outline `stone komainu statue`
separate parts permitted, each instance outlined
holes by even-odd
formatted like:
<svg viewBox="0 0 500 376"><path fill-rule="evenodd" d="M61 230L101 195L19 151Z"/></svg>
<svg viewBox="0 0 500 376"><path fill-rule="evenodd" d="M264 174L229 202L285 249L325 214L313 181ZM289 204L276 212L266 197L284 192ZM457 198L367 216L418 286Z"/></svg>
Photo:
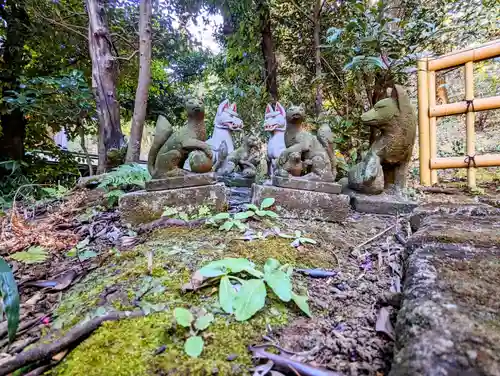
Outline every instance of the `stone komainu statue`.
<svg viewBox="0 0 500 376"><path fill-rule="evenodd" d="M375 139L363 161L352 168L348 174L348 187L361 193L374 194L382 193L386 189L394 189L399 193L406 185L406 177L415 141L417 121L414 109L405 88L399 85L395 85L390 98L383 99L376 103L373 108L362 115L361 119L364 124L377 128L380 132L379 136Z"/></svg>

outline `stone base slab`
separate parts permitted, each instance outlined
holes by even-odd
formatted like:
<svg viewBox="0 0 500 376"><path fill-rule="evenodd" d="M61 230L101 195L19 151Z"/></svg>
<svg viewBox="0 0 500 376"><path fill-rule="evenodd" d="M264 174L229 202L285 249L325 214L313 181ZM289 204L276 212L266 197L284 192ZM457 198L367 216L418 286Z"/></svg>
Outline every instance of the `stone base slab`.
<svg viewBox="0 0 500 376"><path fill-rule="evenodd" d="M160 179L154 179L146 182L145 187L147 191L154 191L175 189L198 186L210 185L216 183L216 177L215 173L212 172L208 173L202 173L198 174L192 173L186 173L185 175Z"/></svg>
<svg viewBox="0 0 500 376"><path fill-rule="evenodd" d="M353 209L359 212L378 214L392 215L410 213L418 206L418 202L405 200L399 197L385 193L374 195L368 195L344 188L343 193L347 194L350 198L350 202Z"/></svg>
<svg viewBox="0 0 500 376"><path fill-rule="evenodd" d="M497 295L500 290L500 237L498 225L500 216L476 216L468 214L436 214L422 218L419 230L408 241L406 251L406 266L402 305L397 317L394 359L389 376L421 375L426 376L478 375L489 376L500 375L500 302Z"/></svg>
<svg viewBox="0 0 500 376"><path fill-rule="evenodd" d="M276 213L285 218L289 218L309 220L313 219L331 222L343 222L346 218L349 212L349 197L341 194L332 194L321 192L309 191L272 186L254 184L252 187L252 203L256 205L260 204L264 198L275 198Z"/></svg>
<svg viewBox="0 0 500 376"><path fill-rule="evenodd" d="M207 206L213 213L228 211L228 199L229 193L224 184L219 184L207 185L195 187L157 191L138 191L129 193L122 196L119 201L119 207L122 218L126 222L136 225L150 222L161 217L165 207L173 207L179 210L188 213L196 212L200 206Z"/></svg>
<svg viewBox="0 0 500 376"><path fill-rule="evenodd" d="M272 179L273 185L278 187L301 190L320 192L328 193L333 194L337 194L341 193L342 187L340 184L334 182L318 181L310 180L294 177L286 178L278 176L274 176Z"/></svg>
<svg viewBox="0 0 500 376"><path fill-rule="evenodd" d="M250 178L244 177L239 174L232 174L228 175L218 175L217 177L217 181L219 182L223 182L226 186L231 187L240 187L251 188L252 186L255 182L255 178Z"/></svg>

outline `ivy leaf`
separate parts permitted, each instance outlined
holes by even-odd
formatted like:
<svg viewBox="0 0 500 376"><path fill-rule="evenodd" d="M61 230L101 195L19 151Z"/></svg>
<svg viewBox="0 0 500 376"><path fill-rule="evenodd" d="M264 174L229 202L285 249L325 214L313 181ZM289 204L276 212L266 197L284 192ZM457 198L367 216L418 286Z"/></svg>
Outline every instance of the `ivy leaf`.
<svg viewBox="0 0 500 376"><path fill-rule="evenodd" d="M278 214L272 211L267 210L263 212L266 213L263 215L273 218L277 218L279 217Z"/></svg>
<svg viewBox="0 0 500 376"><path fill-rule="evenodd" d="M214 318L213 314L210 313L200 317L196 320L194 325L197 330L204 330L213 322Z"/></svg>
<svg viewBox="0 0 500 376"><path fill-rule="evenodd" d="M296 294L292 292L292 298L293 300L296 304L308 317L312 317L309 306L307 302L308 298L307 296L303 296L297 295Z"/></svg>
<svg viewBox="0 0 500 376"><path fill-rule="evenodd" d="M178 324L184 327L190 327L194 319L193 316L190 311L184 308L175 308L174 311L174 316Z"/></svg>
<svg viewBox="0 0 500 376"><path fill-rule="evenodd" d="M14 276L11 269L4 259L0 257L0 301L3 300L3 304L7 319L7 325L9 341L12 342L15 338L19 324L19 318L20 305L18 289ZM0 308L0 317L2 316Z"/></svg>
<svg viewBox="0 0 500 376"><path fill-rule="evenodd" d="M234 221L226 221L224 224L219 227L219 230L223 230L227 231L231 230L234 225L235 225Z"/></svg>
<svg viewBox="0 0 500 376"><path fill-rule="evenodd" d="M287 274L283 271L279 270L274 270L269 273L265 273L264 278L266 282L271 288L276 295L284 302L289 302L292 298L292 286L291 281Z"/></svg>
<svg viewBox="0 0 500 376"><path fill-rule="evenodd" d="M225 276L220 279L219 294L219 303L221 307L225 312L230 314L233 313L233 302L234 292L233 287L228 277Z"/></svg>
<svg viewBox="0 0 500 376"><path fill-rule="evenodd" d="M243 212L240 212L235 214L234 217L235 220L242 220L247 219L251 217L255 214L253 211L247 211Z"/></svg>
<svg viewBox="0 0 500 376"><path fill-rule="evenodd" d="M240 221L235 219L234 224L240 231L243 231L247 229L247 226Z"/></svg>
<svg viewBox="0 0 500 376"><path fill-rule="evenodd" d="M252 211L256 211L260 209L255 205L253 204L246 204L246 208L252 210Z"/></svg>
<svg viewBox="0 0 500 376"><path fill-rule="evenodd" d="M273 198L265 198L262 202L260 206L261 211L262 210L270 207L275 203L275 199Z"/></svg>
<svg viewBox="0 0 500 376"><path fill-rule="evenodd" d="M191 357L196 358L202 353L204 345L204 342L201 336L190 336L186 341L184 347L185 353Z"/></svg>
<svg viewBox="0 0 500 376"><path fill-rule="evenodd" d="M12 259L28 264L42 263L46 261L48 257L47 251L43 248L39 246L32 246L26 251L16 253L10 256Z"/></svg>
<svg viewBox="0 0 500 376"><path fill-rule="evenodd" d="M252 279L244 282L236 296L234 304L235 315L236 321L245 321L252 317L257 312L264 307L266 295L266 288L263 280L259 279Z"/></svg>
<svg viewBox="0 0 500 376"><path fill-rule="evenodd" d="M219 213L210 218L213 219L214 221L218 221L231 218L229 213Z"/></svg>

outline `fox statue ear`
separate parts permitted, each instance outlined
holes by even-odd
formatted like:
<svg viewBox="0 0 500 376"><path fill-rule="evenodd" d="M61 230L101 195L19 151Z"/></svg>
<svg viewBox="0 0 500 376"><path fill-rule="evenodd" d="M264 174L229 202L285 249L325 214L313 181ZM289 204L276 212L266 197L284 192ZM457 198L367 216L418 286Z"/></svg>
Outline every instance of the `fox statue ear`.
<svg viewBox="0 0 500 376"><path fill-rule="evenodd" d="M285 116L286 114L286 112L283 106L278 102L276 102L276 110L280 112L282 116Z"/></svg>
<svg viewBox="0 0 500 376"><path fill-rule="evenodd" d="M236 114L237 112L237 104L235 103L233 103L231 107L231 110L235 112Z"/></svg>
<svg viewBox="0 0 500 376"><path fill-rule="evenodd" d="M229 100L227 99L220 103L220 104L217 111L217 114L221 114L222 112L228 108L229 108Z"/></svg>
<svg viewBox="0 0 500 376"><path fill-rule="evenodd" d="M400 104L398 88L395 84L392 88L391 94L391 98L397 102L398 108L400 108Z"/></svg>
<svg viewBox="0 0 500 376"><path fill-rule="evenodd" d="M265 113L268 114L272 112L273 112L273 110L271 104L267 104L266 108Z"/></svg>
<svg viewBox="0 0 500 376"><path fill-rule="evenodd" d="M301 107L304 111L306 107L304 103L303 102L299 105L300 109Z"/></svg>

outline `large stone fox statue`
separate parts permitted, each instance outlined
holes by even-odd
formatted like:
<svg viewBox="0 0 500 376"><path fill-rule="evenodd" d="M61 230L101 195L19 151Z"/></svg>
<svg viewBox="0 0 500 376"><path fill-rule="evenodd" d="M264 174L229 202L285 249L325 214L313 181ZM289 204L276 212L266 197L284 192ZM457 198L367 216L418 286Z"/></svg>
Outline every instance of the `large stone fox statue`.
<svg viewBox="0 0 500 376"><path fill-rule="evenodd" d="M277 161L282 151L286 148L284 135L286 130L286 112L284 107L278 102L276 102L274 110L271 104L268 104L265 111L264 124L264 131L272 133L267 146L267 153L268 173L270 177L275 173Z"/></svg>
<svg viewBox="0 0 500 376"><path fill-rule="evenodd" d="M397 194L406 186L406 176L415 141L417 120L414 110L405 88L399 85L395 85L390 97L377 102L372 109L364 113L361 118L363 123L379 130L380 134L371 146L364 160L350 170L348 174L348 184L349 188L363 193L372 194L382 193L384 189L394 189Z"/></svg>
<svg viewBox="0 0 500 376"><path fill-rule="evenodd" d="M205 142L206 138L206 130L204 120L204 106L202 101L195 98L191 98L186 101L186 106L188 117L186 125L174 132L173 128L166 118L162 116L158 117L153 143L150 150L148 158L148 169L152 177L156 179L182 175L187 172L180 168L187 160L189 154L191 153L190 162L191 171L201 173L212 171L212 151L209 145Z"/></svg>
<svg viewBox="0 0 500 376"><path fill-rule="evenodd" d="M212 137L206 141L210 146L213 152L213 163L215 164L217 160L218 151L223 141L225 141L227 146L227 152L230 153L234 151L234 145L232 136L232 132L241 131L243 127L243 123L237 111L237 107L236 103L230 103L227 99L219 104L214 123L214 131ZM183 168L189 170L189 164L187 160Z"/></svg>

